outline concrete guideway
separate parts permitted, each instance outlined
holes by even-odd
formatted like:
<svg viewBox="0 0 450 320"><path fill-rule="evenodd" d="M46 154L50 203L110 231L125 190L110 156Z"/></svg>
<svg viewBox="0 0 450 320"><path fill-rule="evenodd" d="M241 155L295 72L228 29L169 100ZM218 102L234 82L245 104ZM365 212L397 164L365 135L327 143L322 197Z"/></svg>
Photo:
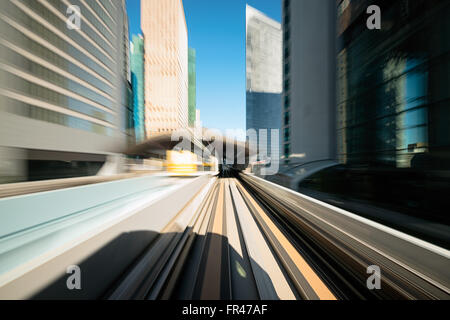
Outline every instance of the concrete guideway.
<svg viewBox="0 0 450 320"><path fill-rule="evenodd" d="M252 176L241 174L240 179L230 178L219 179L209 186L210 190L185 231L174 246L171 262L159 271L166 276L163 280L152 279L160 286L140 286L139 296L130 290L129 295L119 297L113 294L109 298L146 299L219 300L237 300L260 299L266 300L319 299L327 300L342 299L449 299L448 280L448 251L362 218ZM366 281L370 275L366 269L372 265L379 265L382 271L381 290L369 290ZM128 281L126 277L120 284L126 288ZM154 269L150 264L145 273ZM147 250L153 252L156 243ZM413 261L414 254L421 261Z"/></svg>
<svg viewBox="0 0 450 320"><path fill-rule="evenodd" d="M172 248L174 252L172 258L164 258L162 246L167 235L161 235L160 239L152 245L141 260L113 291L109 298L116 299L167 299L236 300L259 299L267 300L322 299L337 299L327 286L303 258L275 224L271 223L265 212L236 179L219 179L210 186L209 193L183 234L177 237L172 235L173 241L178 241L177 245L166 243L166 248ZM155 286L161 279L155 276L155 267L150 256L157 260L174 261L164 266L158 273L165 275L163 286ZM138 276L139 270L147 276ZM156 259L157 252L161 252L160 257ZM147 269L141 267L147 264ZM143 278L147 281L136 280Z"/></svg>
<svg viewBox="0 0 450 320"><path fill-rule="evenodd" d="M352 299L450 299L449 251L434 245L251 175L241 174L221 178L211 174L203 174L197 177L174 178L165 176L128 179L3 199L0 204L7 217L21 216L20 224L4 224L0 229L0 299L104 299L259 300L291 300L300 299L323 300ZM82 290L67 290L67 266L80 266ZM371 290L367 287L368 267L374 265L381 268L381 290Z"/></svg>

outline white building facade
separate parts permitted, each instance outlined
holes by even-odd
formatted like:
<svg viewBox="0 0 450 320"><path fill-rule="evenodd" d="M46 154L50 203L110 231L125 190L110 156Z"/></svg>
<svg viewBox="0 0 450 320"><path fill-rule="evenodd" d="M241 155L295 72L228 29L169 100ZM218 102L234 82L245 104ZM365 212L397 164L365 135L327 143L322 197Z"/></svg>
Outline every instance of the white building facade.
<svg viewBox="0 0 450 320"><path fill-rule="evenodd" d="M260 148L259 153L261 158L269 157L278 160L280 155L279 144L279 132L281 124L281 105L282 83L282 33L281 24L252 7L247 5L246 10L246 122L247 130L252 129L257 130L260 147L267 141L267 149L266 154ZM261 130L267 130L267 138L263 135L259 134ZM273 141L272 136L272 132L277 138Z"/></svg>

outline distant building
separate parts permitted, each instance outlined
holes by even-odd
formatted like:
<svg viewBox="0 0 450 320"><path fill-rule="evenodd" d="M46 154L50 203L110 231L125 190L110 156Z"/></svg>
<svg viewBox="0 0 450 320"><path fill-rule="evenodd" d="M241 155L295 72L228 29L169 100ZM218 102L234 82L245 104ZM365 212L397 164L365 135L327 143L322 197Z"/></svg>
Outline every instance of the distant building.
<svg viewBox="0 0 450 320"><path fill-rule="evenodd" d="M182 0L146 0L141 2L141 28L144 34L145 48L145 120L147 137L160 133L169 133L180 128L188 128L188 33Z"/></svg>
<svg viewBox="0 0 450 320"><path fill-rule="evenodd" d="M129 23L128 16L126 13L126 5L125 1L122 1L122 9L125 14L123 20L124 18L124 23L122 24L123 30L122 39L123 37L123 51L124 55L123 66L123 74L126 76L123 80L125 95L125 99L122 103L126 106L125 117L125 130L127 137L127 144L132 145L136 143L136 137L134 117L133 104L133 92L131 80L131 71L130 50L129 27Z"/></svg>
<svg viewBox="0 0 450 320"><path fill-rule="evenodd" d="M278 159L280 155L279 144L279 140L274 147L274 153L272 153L271 134L271 129L280 130L281 122L282 67L282 31L280 23L279 23L252 7L247 5L246 10L246 123L247 129L255 129L259 135L259 130L263 129L267 129L267 156ZM258 134L258 139L261 138Z"/></svg>
<svg viewBox="0 0 450 320"><path fill-rule="evenodd" d="M189 48L189 63L188 67L189 71L189 82L188 86L189 90L189 115L188 113L189 119L189 127L194 127L196 122L196 50L192 48Z"/></svg>
<svg viewBox="0 0 450 320"><path fill-rule="evenodd" d="M284 34L283 55L284 59L283 74L283 139L283 157L287 163L304 163L329 159L334 159L336 155L335 95L336 53L335 47L336 37L335 25L336 17L336 2L328 0L283 0L282 4L283 12L283 30Z"/></svg>
<svg viewBox="0 0 450 320"><path fill-rule="evenodd" d="M0 183L5 182L67 177L86 175L95 175L109 153L125 150L130 139L129 120L132 116L127 105L128 75L128 21L124 0L112 3L108 1L70 1L79 6L83 16L79 30L70 30L67 26L67 12L69 1L0 1Z"/></svg>
<svg viewBox="0 0 450 320"><path fill-rule="evenodd" d="M132 83L127 81L126 84L126 95L127 99L126 104L126 109L127 107L126 113L127 117L126 118L126 129L128 141L128 145L132 146L136 144L136 132L135 128L134 111L134 95L133 90ZM130 79L131 77L131 72L130 74Z"/></svg>
<svg viewBox="0 0 450 320"><path fill-rule="evenodd" d="M144 41L143 37L140 35L135 35L132 37L131 50L131 73L133 93L133 108L136 137L137 142L139 143L145 140L146 136L145 131L145 84Z"/></svg>

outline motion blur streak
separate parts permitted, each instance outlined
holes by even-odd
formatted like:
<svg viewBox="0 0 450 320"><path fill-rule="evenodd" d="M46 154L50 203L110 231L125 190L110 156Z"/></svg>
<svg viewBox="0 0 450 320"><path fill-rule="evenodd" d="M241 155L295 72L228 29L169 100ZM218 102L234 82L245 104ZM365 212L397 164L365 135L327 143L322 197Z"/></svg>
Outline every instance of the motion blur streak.
<svg viewBox="0 0 450 320"><path fill-rule="evenodd" d="M0 0L0 299L297 300L450 299L450 218L447 201L450 189L450 0L344 0L238 0ZM71 271L80 273L77 285L70 285ZM205 111L207 126L202 124L197 104ZM370 14L372 4L381 10ZM376 20L374 30L367 19ZM228 129L229 118L237 121ZM208 127L212 122L221 128Z"/></svg>

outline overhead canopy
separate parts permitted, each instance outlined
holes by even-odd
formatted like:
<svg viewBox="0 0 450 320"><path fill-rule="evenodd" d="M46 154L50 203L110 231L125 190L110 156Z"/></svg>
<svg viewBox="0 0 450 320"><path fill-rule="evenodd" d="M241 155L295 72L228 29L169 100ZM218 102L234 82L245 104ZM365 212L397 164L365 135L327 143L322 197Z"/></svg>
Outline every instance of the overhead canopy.
<svg viewBox="0 0 450 320"><path fill-rule="evenodd" d="M171 150L180 142L176 141L172 141L171 134L158 134L160 135L155 135L148 139L142 143L136 145L129 149L125 153L126 155L144 157L142 158L147 158L151 157L155 155L164 155L167 150Z"/></svg>
<svg viewBox="0 0 450 320"><path fill-rule="evenodd" d="M249 154L255 155L257 152L250 152L247 142L237 141L233 138L224 137L216 133L211 133L205 130L205 133L201 140L192 138L194 137L187 131L183 134L179 134L179 140L176 142L171 133L158 134L151 137L144 142L136 145L124 152L126 155L137 156L144 158L149 158L155 156L155 155L164 156L167 150L174 150L178 146L182 145L186 146L186 143L179 144L183 141L191 141L191 150L194 150L194 146L199 150L205 151L208 149L215 152L212 156L216 155L220 159L226 159L227 146L234 146L234 159L230 159L226 161L234 161L234 163L238 163L237 159L245 159L245 163L248 163Z"/></svg>

